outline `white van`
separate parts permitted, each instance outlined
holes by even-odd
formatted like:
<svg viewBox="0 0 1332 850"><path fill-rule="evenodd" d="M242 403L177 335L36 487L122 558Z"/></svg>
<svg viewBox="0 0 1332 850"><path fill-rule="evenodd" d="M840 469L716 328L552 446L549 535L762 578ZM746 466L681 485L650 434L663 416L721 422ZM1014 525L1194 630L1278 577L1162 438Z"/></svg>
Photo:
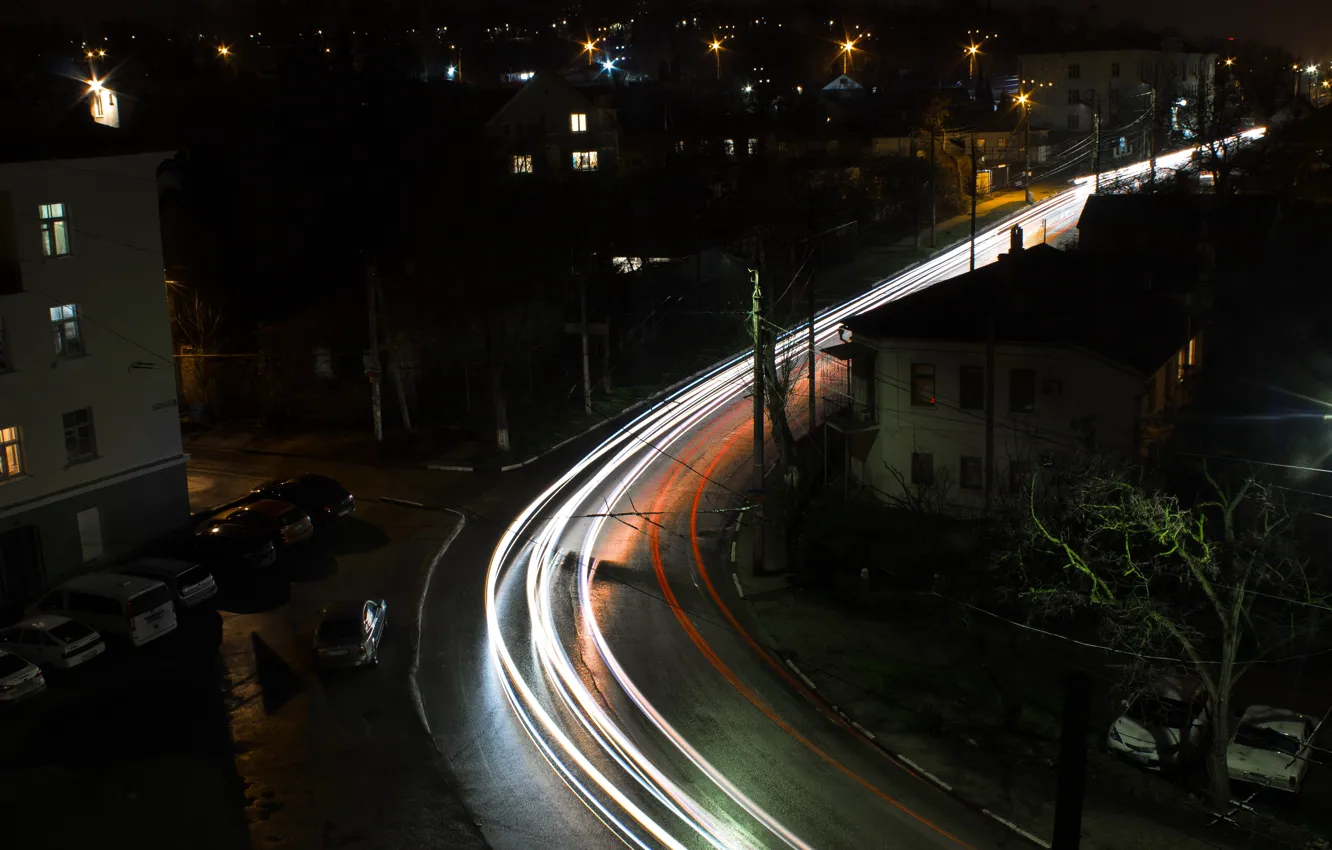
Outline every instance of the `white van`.
<svg viewBox="0 0 1332 850"><path fill-rule="evenodd" d="M177 625L173 596L169 588L160 580L107 572L78 575L44 594L28 611L29 615L56 614L71 618L95 629L103 634L125 637L136 647L172 632Z"/></svg>

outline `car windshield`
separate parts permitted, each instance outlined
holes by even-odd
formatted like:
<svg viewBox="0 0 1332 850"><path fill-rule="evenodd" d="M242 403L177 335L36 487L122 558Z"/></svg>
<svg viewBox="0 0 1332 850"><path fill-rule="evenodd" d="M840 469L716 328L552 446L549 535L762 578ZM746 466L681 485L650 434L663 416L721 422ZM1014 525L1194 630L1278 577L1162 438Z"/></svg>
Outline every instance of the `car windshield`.
<svg viewBox="0 0 1332 850"><path fill-rule="evenodd" d="M70 620L50 628L47 632L63 643L71 643L82 639L92 634L93 630L79 622Z"/></svg>
<svg viewBox="0 0 1332 850"><path fill-rule="evenodd" d="M326 620L319 626L318 635L320 642L326 642L352 640L359 640L363 636L361 620L352 618L339 618Z"/></svg>
<svg viewBox="0 0 1332 850"><path fill-rule="evenodd" d="M1191 725L1192 714L1186 704L1179 700L1155 694L1143 694L1132 703L1126 713L1129 718L1147 727L1158 727L1176 729L1181 729Z"/></svg>
<svg viewBox="0 0 1332 850"><path fill-rule="evenodd" d="M0 657L0 678L7 677L24 670L27 666L27 662L20 657L12 654L6 654Z"/></svg>
<svg viewBox="0 0 1332 850"><path fill-rule="evenodd" d="M197 584L206 580L209 574L199 566L192 566L180 572L177 577L178 584L182 587L188 587Z"/></svg>
<svg viewBox="0 0 1332 850"><path fill-rule="evenodd" d="M1256 726L1251 724L1243 724L1238 729L1234 740L1237 745L1276 752L1295 757L1301 749L1302 742L1291 736L1267 727Z"/></svg>
<svg viewBox="0 0 1332 850"><path fill-rule="evenodd" d="M158 608L171 603L172 599L170 591L162 584L145 591L134 597L129 602L129 616L133 617L151 612Z"/></svg>

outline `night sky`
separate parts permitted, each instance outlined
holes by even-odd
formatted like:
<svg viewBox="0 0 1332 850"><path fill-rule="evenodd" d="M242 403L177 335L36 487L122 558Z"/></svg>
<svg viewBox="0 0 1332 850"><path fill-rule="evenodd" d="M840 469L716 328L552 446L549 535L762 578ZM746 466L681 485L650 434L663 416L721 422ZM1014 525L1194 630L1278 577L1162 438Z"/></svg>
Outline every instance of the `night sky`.
<svg viewBox="0 0 1332 850"><path fill-rule="evenodd" d="M1245 0L1104 0L1099 5L1108 23L1113 23L1117 16L1140 20L1149 25L1178 27L1186 36L1224 36L1247 37L1285 47L1304 59L1322 62L1332 61L1332 3L1315 0L1267 0L1261 3ZM223 12L236 5L251 5L254 0L67 0L55 5L34 0L16 0L3 17L58 14L67 21L82 19L91 27L100 19L149 16L168 22L184 22L198 13ZM994 0L994 5L1011 7L1057 5L1073 13L1098 4L1083 0ZM434 1L426 4L440 8L477 8L479 0ZM915 0L902 5L940 5L947 0ZM735 6L762 6L762 0L736 0ZM506 4L492 1L486 4L500 10ZM552 5L567 5L559 0L552 0Z"/></svg>

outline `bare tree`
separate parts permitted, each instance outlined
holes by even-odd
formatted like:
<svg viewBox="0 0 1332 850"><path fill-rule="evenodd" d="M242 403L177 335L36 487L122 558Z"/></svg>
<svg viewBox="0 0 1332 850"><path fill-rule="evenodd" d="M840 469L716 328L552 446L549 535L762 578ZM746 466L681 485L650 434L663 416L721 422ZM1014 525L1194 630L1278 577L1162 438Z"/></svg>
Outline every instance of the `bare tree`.
<svg viewBox="0 0 1332 850"><path fill-rule="evenodd" d="M1302 616L1310 609L1290 603L1316 599L1303 562L1296 557L1290 532L1291 518L1277 490L1249 474L1233 486L1204 471L1204 498L1191 508L1175 497L1143 486L1130 471L1094 463L1064 483L1068 490L1046 510L1037 510L1034 481L1016 544L999 564L1016 583L1017 594L1037 616L1055 617L1090 611L1096 616L1103 640L1136 675L1157 675L1165 669L1189 669L1203 685L1214 734L1206 758L1212 805L1224 812L1230 799L1226 754L1230 736L1231 700L1236 683L1252 664L1308 635Z"/></svg>
<svg viewBox="0 0 1332 850"><path fill-rule="evenodd" d="M179 376L191 375L193 384L202 396L204 405L211 412L214 401L208 355L214 353L220 342L223 317L222 312L202 298L197 290L177 282L170 282L167 289L169 309Z"/></svg>

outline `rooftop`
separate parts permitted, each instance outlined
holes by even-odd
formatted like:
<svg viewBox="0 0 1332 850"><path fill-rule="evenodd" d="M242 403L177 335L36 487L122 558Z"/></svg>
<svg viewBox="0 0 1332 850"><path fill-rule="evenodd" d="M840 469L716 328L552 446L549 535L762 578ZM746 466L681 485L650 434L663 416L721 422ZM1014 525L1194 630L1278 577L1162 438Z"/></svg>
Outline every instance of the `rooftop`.
<svg viewBox="0 0 1332 850"><path fill-rule="evenodd" d="M1180 296L1191 289L1198 276L1195 259L1145 263L1137 256L1100 257L1077 252L1065 252L1043 245L1001 257L999 262L936 284L904 298L852 318L845 323L858 340L919 339L977 342L986 339L987 316L993 315L997 341L1084 348L1141 373L1150 374L1188 339L1188 317Z"/></svg>

